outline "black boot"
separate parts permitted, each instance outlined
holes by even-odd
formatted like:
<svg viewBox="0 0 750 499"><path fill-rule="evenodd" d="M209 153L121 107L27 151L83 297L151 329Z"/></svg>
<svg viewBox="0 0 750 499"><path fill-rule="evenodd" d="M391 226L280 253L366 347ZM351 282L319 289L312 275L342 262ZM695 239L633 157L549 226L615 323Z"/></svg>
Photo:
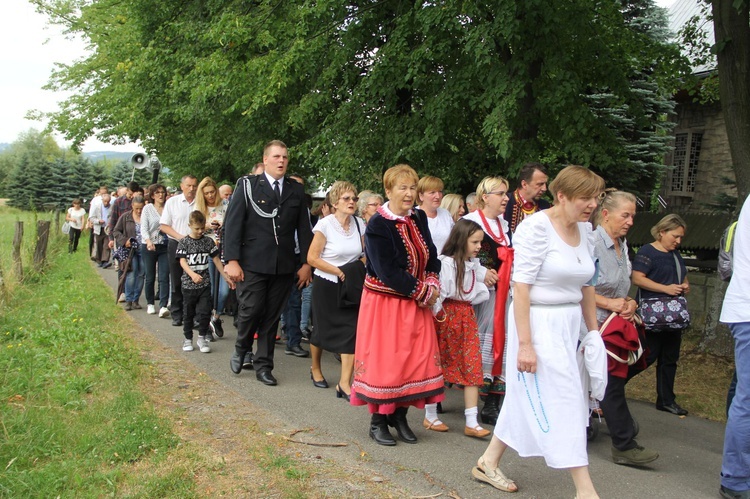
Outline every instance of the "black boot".
<svg viewBox="0 0 750 499"><path fill-rule="evenodd" d="M385 415L374 413L372 417L370 426L369 435L377 444L387 446L392 446L396 445L396 442L390 433L388 429L386 416Z"/></svg>
<svg viewBox="0 0 750 499"><path fill-rule="evenodd" d="M484 424L495 425L499 414L501 403L502 395L495 393L488 393L485 399L484 405L480 413L481 420Z"/></svg>
<svg viewBox="0 0 750 499"><path fill-rule="evenodd" d="M388 425L394 427L396 430L399 438L406 443L417 443L417 438L409 426L406 417L408 409L407 407L398 407L393 414L387 417L387 421Z"/></svg>

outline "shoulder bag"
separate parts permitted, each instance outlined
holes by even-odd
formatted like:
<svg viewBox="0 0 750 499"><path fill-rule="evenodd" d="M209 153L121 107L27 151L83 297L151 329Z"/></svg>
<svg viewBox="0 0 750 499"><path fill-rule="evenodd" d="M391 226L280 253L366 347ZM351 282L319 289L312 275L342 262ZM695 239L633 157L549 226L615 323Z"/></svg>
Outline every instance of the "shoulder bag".
<svg viewBox="0 0 750 499"><path fill-rule="evenodd" d="M658 330L681 330L687 328L690 324L690 315L688 311L686 298L683 294L678 296L670 296L639 299L639 307L638 312L642 319L644 326L647 331ZM677 255L673 253L674 258L677 270L678 284L682 282L681 269Z"/></svg>
<svg viewBox="0 0 750 499"><path fill-rule="evenodd" d="M355 308L359 307L366 273L365 264L358 258L338 268L347 276L344 281L338 280L338 308ZM362 235L357 218L353 216L353 223L355 224L361 243ZM364 246L362 250L364 253Z"/></svg>

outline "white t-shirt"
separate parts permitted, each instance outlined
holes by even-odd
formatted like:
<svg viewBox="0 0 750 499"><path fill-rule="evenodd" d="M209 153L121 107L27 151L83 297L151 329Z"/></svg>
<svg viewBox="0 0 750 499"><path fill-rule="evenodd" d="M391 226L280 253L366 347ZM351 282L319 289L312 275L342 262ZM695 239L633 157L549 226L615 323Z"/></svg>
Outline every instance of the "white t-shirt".
<svg viewBox="0 0 750 499"><path fill-rule="evenodd" d="M726 291L720 316L720 323L733 323L750 322L750 265L750 195L743 204L734 236L733 255L733 271L731 280Z"/></svg>
<svg viewBox="0 0 750 499"><path fill-rule="evenodd" d="M71 228L81 230L83 227L83 219L86 214L86 210L82 208L78 208L77 210L72 207L68 208L68 216L73 219L69 221L69 223Z"/></svg>
<svg viewBox="0 0 750 499"><path fill-rule="evenodd" d="M172 197L167 200L160 219L160 224L167 225L184 237L188 235L190 231L189 226L189 216L191 212L195 210L195 197L190 204L186 199L183 193ZM168 236L172 239L178 239Z"/></svg>
<svg viewBox="0 0 750 499"><path fill-rule="evenodd" d="M362 256L362 244L361 235L364 236L365 226L362 220L356 217L350 217L348 235L333 214L319 220L313 229L313 233L320 232L326 239L326 244L321 253L320 258L333 266L340 267ZM316 268L313 274L332 282L338 282L338 276L324 272ZM359 230L354 224L356 220Z"/></svg>
<svg viewBox="0 0 750 499"><path fill-rule="evenodd" d="M452 217L449 211L438 206L436 217L432 218L427 215L428 225L433 242L435 245L437 250L437 254L440 255L454 224Z"/></svg>

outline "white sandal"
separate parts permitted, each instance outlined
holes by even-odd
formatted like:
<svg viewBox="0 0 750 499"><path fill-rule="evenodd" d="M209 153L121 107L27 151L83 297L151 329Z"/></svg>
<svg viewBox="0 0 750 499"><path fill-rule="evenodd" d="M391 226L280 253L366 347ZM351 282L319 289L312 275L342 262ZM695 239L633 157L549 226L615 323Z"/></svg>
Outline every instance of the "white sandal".
<svg viewBox="0 0 750 499"><path fill-rule="evenodd" d="M484 461L484 457L480 457L476 467L472 468L472 475L475 479L487 483L500 490L511 493L517 492L518 488L513 480L508 479L498 467L493 470L489 470Z"/></svg>

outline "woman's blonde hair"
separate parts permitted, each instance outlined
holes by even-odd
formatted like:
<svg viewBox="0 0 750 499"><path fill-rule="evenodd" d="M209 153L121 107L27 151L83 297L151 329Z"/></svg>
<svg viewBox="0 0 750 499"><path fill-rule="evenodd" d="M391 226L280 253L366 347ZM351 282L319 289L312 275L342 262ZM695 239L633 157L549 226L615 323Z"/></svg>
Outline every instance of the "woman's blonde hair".
<svg viewBox="0 0 750 499"><path fill-rule="evenodd" d="M443 191L444 187L444 183L440 178L433 176L425 176L420 178L417 185L417 194L418 196L426 192L431 191Z"/></svg>
<svg viewBox="0 0 750 499"><path fill-rule="evenodd" d="M451 193L453 194L448 194L443 197L440 207L441 207L449 211L454 221L457 221L459 216L458 214L463 202L463 198L460 194Z"/></svg>
<svg viewBox="0 0 750 499"><path fill-rule="evenodd" d="M549 190L553 198L553 204L557 204L558 200L557 197L558 193L569 199L597 197L603 192L606 186L605 181L598 175L587 168L577 165L569 165L559 172L555 178L549 185Z"/></svg>
<svg viewBox="0 0 750 499"><path fill-rule="evenodd" d="M204 177L198 185L196 193L195 205L195 209L204 214L204 216L208 216L208 209L209 207L203 192L204 187L213 186L216 191L216 207L220 204L222 200L218 191L218 186L214 180L210 177Z"/></svg>
<svg viewBox="0 0 750 499"><path fill-rule="evenodd" d="M357 196L357 191L355 186L351 183L347 181L336 181L329 190L328 193L329 202L333 205L335 205L344 193L351 192L355 196Z"/></svg>
<svg viewBox="0 0 750 499"><path fill-rule="evenodd" d="M509 183L505 178L498 176L488 176L481 181L477 187L476 192L476 198L475 203L478 209L483 209L485 206L485 202L483 196L502 188L503 186L507 191L509 188Z"/></svg>
<svg viewBox="0 0 750 499"><path fill-rule="evenodd" d="M669 214L664 217L651 228L650 232L653 238L658 242L661 238L661 233L673 230L682 227L686 232L687 226L684 220L678 214Z"/></svg>
<svg viewBox="0 0 750 499"><path fill-rule="evenodd" d="M601 225L602 219L602 211L606 209L609 212L621 207L624 202L628 202L636 204L636 198L633 194L615 189L616 188L609 188L605 190L597 208L591 218L594 227Z"/></svg>
<svg viewBox="0 0 750 499"><path fill-rule="evenodd" d="M419 177L415 170L406 164L399 164L390 168L384 173L383 180L384 189L387 191L392 189L400 179L412 180L416 185L419 181Z"/></svg>

